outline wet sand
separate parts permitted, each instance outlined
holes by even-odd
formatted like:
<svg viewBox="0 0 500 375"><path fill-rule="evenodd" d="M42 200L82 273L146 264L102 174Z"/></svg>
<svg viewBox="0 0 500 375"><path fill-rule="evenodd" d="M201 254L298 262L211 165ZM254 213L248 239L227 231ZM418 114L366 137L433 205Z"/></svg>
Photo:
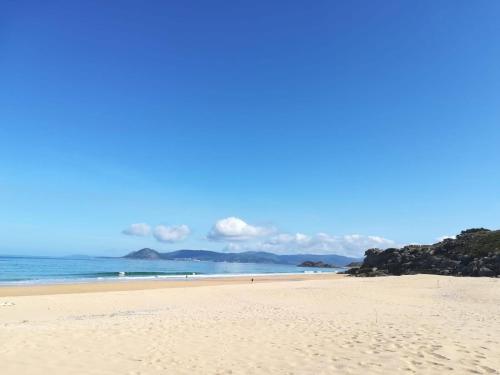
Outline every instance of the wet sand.
<svg viewBox="0 0 500 375"><path fill-rule="evenodd" d="M252 276L244 276L214 277L207 278L199 277L189 277L185 279L168 279L132 280L104 281L72 283L28 285L0 286L0 297L13 296L48 295L121 291L125 291L153 289L178 288L222 285L243 284L254 283L266 282L289 281L313 280L328 279L338 279L346 276L332 273L319 273L315 274L310 273L306 274L286 275Z"/></svg>

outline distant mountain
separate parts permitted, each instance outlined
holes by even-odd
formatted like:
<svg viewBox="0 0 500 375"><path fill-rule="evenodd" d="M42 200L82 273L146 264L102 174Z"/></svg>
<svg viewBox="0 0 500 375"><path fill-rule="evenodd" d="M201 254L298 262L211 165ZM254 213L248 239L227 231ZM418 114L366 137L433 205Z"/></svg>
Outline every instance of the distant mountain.
<svg viewBox="0 0 500 375"><path fill-rule="evenodd" d="M143 248L143 249L129 253L124 258L142 259L153 260L157 259L161 259L161 254L154 250L149 248Z"/></svg>
<svg viewBox="0 0 500 375"><path fill-rule="evenodd" d="M145 248L140 250L132 252L124 256L124 258L155 260L159 259L170 260L193 260L222 262L245 263L258 263L277 264L298 265L306 261L317 262L321 262L343 266L360 259L331 254L326 255L310 254L280 255L267 252L250 251L238 253L226 253L204 250L181 250L165 253L161 253L153 249Z"/></svg>

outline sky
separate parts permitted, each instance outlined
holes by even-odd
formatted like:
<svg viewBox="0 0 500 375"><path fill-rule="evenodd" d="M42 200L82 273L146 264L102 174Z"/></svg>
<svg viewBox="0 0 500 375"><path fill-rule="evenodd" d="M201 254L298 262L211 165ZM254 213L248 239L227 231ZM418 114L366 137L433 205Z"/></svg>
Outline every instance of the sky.
<svg viewBox="0 0 500 375"><path fill-rule="evenodd" d="M359 256L369 247L388 247L411 243L430 243L472 227L500 228L500 2L492 0L354 1L76 1L5 1L0 6L0 254L60 255L83 254L118 256L147 246L161 251L180 249L206 249L228 251L263 250L284 253L334 253Z"/></svg>

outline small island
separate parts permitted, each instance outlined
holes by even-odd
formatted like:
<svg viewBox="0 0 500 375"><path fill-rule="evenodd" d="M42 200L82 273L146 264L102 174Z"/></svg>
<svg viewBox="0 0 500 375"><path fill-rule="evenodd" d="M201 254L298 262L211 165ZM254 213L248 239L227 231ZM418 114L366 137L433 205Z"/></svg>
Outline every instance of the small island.
<svg viewBox="0 0 500 375"><path fill-rule="evenodd" d="M340 268L335 265L325 263L321 261L313 262L315 261L305 261L298 265L298 267L306 267L325 268Z"/></svg>

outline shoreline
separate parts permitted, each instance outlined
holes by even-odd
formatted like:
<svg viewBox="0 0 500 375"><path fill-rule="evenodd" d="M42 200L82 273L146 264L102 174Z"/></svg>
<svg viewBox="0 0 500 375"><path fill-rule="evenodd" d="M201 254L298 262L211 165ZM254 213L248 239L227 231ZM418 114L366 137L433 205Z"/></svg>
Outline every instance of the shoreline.
<svg viewBox="0 0 500 375"><path fill-rule="evenodd" d="M96 280L81 282L73 282L38 284L0 284L0 298L6 297L48 295L71 294L128 291L142 290L176 288L185 288L207 286L244 284L252 283L252 278L254 283L278 282L293 281L342 279L347 275L331 272L326 272L322 273L273 274L253 274L232 276L230 275L202 276L183 278L124 279L102 280Z"/></svg>

